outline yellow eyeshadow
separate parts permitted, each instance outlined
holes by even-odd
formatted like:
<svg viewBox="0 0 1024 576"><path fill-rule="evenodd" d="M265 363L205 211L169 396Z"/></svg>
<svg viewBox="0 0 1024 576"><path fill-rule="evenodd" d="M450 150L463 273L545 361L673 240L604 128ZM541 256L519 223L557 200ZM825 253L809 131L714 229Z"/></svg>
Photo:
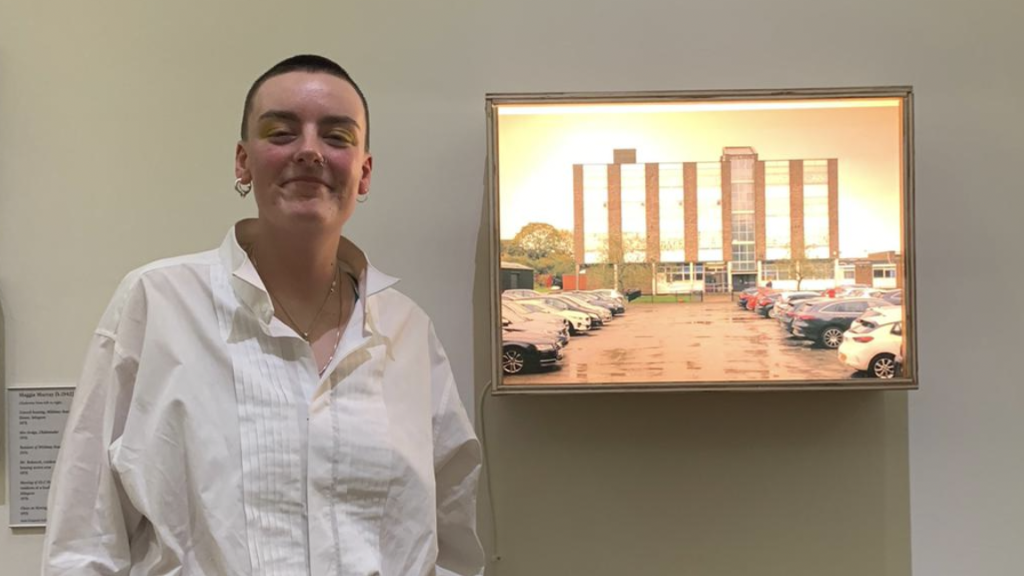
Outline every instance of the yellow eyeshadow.
<svg viewBox="0 0 1024 576"><path fill-rule="evenodd" d="M282 123L278 122L268 122L270 123L262 124L259 128L258 135L261 137L268 137L275 131L286 127Z"/></svg>

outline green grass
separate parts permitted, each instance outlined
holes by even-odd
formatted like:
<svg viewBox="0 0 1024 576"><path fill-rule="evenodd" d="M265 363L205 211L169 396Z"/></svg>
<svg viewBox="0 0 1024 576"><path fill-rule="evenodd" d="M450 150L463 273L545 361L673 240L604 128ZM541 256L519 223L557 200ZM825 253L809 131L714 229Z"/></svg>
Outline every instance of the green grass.
<svg viewBox="0 0 1024 576"><path fill-rule="evenodd" d="M700 302L700 296L693 296L686 294L679 294L677 295L644 295L631 302L636 303L650 303L659 304L670 303L672 304L690 302Z"/></svg>

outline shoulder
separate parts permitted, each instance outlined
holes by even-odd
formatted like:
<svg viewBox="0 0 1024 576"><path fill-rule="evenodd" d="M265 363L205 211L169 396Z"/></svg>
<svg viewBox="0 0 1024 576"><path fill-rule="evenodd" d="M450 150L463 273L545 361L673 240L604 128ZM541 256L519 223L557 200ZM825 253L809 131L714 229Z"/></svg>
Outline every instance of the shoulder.
<svg viewBox="0 0 1024 576"><path fill-rule="evenodd" d="M165 285L205 279L210 275L205 274L211 266L220 264L216 249L202 252L161 259L146 264L127 273L120 282L100 321L97 332L114 335L126 314L137 315L153 294L155 285Z"/></svg>
<svg viewBox="0 0 1024 576"><path fill-rule="evenodd" d="M368 304L369 312L378 326L386 333L407 335L411 332L419 332L429 329L431 321L427 314L416 302L406 295L393 287L388 287L370 296Z"/></svg>

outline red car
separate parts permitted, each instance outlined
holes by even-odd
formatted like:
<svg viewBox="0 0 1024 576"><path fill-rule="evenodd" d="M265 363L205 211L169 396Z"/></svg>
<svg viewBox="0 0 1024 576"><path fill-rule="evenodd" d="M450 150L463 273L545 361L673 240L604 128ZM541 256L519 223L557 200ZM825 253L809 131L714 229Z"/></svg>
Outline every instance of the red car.
<svg viewBox="0 0 1024 576"><path fill-rule="evenodd" d="M756 294L746 299L746 309L752 311L756 310L757 306L768 302L768 297L776 292L770 288L762 287L757 289Z"/></svg>

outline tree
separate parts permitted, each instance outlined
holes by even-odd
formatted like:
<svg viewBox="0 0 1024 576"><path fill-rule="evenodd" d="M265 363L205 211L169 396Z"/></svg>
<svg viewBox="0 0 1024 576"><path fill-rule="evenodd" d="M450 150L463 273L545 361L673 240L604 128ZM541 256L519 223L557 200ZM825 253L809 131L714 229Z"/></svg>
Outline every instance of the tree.
<svg viewBox="0 0 1024 576"><path fill-rule="evenodd" d="M792 259L788 260L785 269L789 277L796 280L796 290L800 290L803 280L808 279L825 279L834 277L833 263L829 260L812 259L806 258Z"/></svg>
<svg viewBox="0 0 1024 576"><path fill-rule="evenodd" d="M560 230L549 224L543 223L529 223L520 230L513 239L500 241L502 260L531 266L540 276L545 274L557 277L575 272L575 261L573 255L573 236L570 231Z"/></svg>
<svg viewBox="0 0 1024 576"><path fill-rule="evenodd" d="M567 256L571 258L573 254L573 238L572 233L566 230L560 230L549 224L543 223L529 223L523 227L509 243L509 255L522 255L533 260L554 256Z"/></svg>

